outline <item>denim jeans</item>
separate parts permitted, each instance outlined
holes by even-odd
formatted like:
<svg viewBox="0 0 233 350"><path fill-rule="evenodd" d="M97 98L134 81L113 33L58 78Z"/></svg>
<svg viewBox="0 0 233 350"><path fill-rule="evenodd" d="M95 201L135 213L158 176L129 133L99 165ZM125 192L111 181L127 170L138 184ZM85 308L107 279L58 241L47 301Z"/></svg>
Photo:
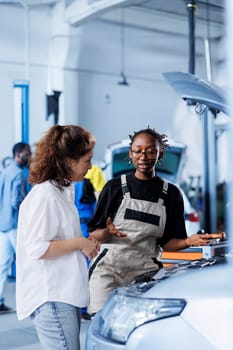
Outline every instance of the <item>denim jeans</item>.
<svg viewBox="0 0 233 350"><path fill-rule="evenodd" d="M5 283L7 279L8 272L10 265L13 260L15 252L16 246L16 237L17 231L16 229L5 232L0 232L0 304L4 302L3 291Z"/></svg>
<svg viewBox="0 0 233 350"><path fill-rule="evenodd" d="M80 338L79 340L80 332L80 310L79 308L69 304L58 302L46 302L35 310L30 317L35 325L42 349L47 350L80 350Z"/></svg>

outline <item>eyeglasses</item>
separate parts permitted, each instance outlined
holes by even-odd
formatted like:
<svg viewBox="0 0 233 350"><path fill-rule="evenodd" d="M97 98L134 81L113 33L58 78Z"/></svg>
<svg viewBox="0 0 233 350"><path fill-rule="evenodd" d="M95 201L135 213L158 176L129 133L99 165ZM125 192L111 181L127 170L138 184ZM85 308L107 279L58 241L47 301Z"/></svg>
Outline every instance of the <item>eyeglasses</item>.
<svg viewBox="0 0 233 350"><path fill-rule="evenodd" d="M147 157L149 159L155 159L157 154L157 151L155 150L144 150L146 151L138 150L131 150L131 151L133 155L136 159L140 159L143 155Z"/></svg>

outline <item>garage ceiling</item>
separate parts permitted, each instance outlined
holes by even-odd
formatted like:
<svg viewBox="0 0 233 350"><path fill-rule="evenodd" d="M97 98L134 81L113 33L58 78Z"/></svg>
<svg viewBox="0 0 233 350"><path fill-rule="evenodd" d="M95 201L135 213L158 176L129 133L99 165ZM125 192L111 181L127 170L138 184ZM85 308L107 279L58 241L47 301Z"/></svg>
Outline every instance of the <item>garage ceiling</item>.
<svg viewBox="0 0 233 350"><path fill-rule="evenodd" d="M160 1L152 0L142 1L136 6L145 11L149 11L157 12L155 11L165 12L170 15L185 16L187 15L187 3L191 3L191 1L185 0L178 0L168 1L158 0ZM196 2L197 10L197 14L200 20L206 21L208 15L211 22L222 24L224 23L224 0L197 0Z"/></svg>
<svg viewBox="0 0 233 350"><path fill-rule="evenodd" d="M21 0L34 8L47 5L52 7L60 2L64 7L64 18L74 27L83 26L82 37L82 54L76 65L82 71L101 72L107 74L117 74L124 56L126 71L128 76L144 79L158 79L163 71L169 71L171 67L182 70L187 67L189 34L187 4L195 1L189 0L62 0ZM211 39L212 51L212 60L219 61L224 60L223 53L215 48L225 33L225 2L221 0L196 0L195 19L196 59L200 58L202 65L204 64L204 38ZM125 47L124 54L121 43L122 18L124 18L125 36ZM76 47L76 37L74 36L71 46ZM103 54L108 60L103 60Z"/></svg>
<svg viewBox="0 0 233 350"><path fill-rule="evenodd" d="M64 18L72 25L78 26L91 20L97 19L113 25L122 23L122 14L119 8L124 8L124 25L129 28L160 32L164 34L175 35L180 35L187 36L187 26L181 24L184 20L187 24L188 9L188 4L195 3L196 5L195 15L196 31L196 37L208 36L210 38L218 38L224 36L225 8L225 0L39 0L10 0L8 1L0 0L1 3L21 4L25 4L30 7L53 6L57 3L64 4Z"/></svg>
<svg viewBox="0 0 233 350"><path fill-rule="evenodd" d="M124 6L125 8L139 10L143 14L154 15L158 13L164 13L168 16L187 17L187 3L196 2L196 14L199 21L208 21L213 24L220 25L224 25L224 20L225 0L174 0L170 1L162 0L91 0L63 0L66 9L72 8L76 8L76 10L81 12L83 8L95 9L101 12L109 11L110 7ZM52 6L57 3L62 2L61 0L24 0L20 2L27 4L29 6L37 6L50 5ZM15 1L9 1L9 3L17 3L17 0ZM8 1L4 1L4 3L8 3Z"/></svg>

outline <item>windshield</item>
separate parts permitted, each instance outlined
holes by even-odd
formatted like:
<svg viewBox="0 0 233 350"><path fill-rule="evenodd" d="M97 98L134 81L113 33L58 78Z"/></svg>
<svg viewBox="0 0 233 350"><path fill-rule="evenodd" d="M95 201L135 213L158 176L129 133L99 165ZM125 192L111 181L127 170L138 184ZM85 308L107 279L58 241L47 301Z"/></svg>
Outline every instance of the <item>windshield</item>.
<svg viewBox="0 0 233 350"><path fill-rule="evenodd" d="M157 163L156 168L157 171L165 172L165 173L174 175L175 174L178 172L179 168L180 160L181 156L181 152L179 153L177 153L171 150L167 150L164 154L163 159L159 162Z"/></svg>
<svg viewBox="0 0 233 350"><path fill-rule="evenodd" d="M113 178L119 176L124 173L124 174L130 172L134 170L134 166L131 162L129 165L129 147L124 147L126 148L121 148L117 150L114 151L113 156L113 162L112 166Z"/></svg>

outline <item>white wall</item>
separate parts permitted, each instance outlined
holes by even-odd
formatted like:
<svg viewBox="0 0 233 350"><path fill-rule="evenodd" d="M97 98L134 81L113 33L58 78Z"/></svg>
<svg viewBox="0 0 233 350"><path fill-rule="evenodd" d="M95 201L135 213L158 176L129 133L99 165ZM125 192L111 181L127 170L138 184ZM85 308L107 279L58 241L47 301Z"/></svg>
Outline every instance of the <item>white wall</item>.
<svg viewBox="0 0 233 350"><path fill-rule="evenodd" d="M171 138L184 143L188 146L187 155L187 164L183 175L187 178L191 175L203 175L203 135L201 118L195 114L194 108L187 106L168 84L162 76L162 72L173 71L188 71L188 37L179 36L176 38L172 33L170 36L135 28L125 28L125 73L129 82L129 86L119 86L121 65L120 58L120 27L111 23L96 20L84 25L82 29L82 41L80 63L81 69L79 83L80 89L79 114L80 122L94 132L97 138L95 157L102 161L107 144L127 138L129 133L149 125L166 134ZM204 40L200 38L196 44L196 75L202 78L207 79L206 61L204 47ZM213 78L218 76L219 57L216 56L218 44L215 40L211 45L211 58ZM225 79L222 71L221 78Z"/></svg>
<svg viewBox="0 0 233 350"><path fill-rule="evenodd" d="M1 141L0 154L0 159L11 154L11 150L13 143L20 141L14 139L14 128L13 81L29 78L30 84L30 144L34 143L42 132L47 128L50 122L45 122L45 98L47 78L48 44L48 40L50 33L50 11L46 6L43 10L37 9L35 10L31 9L29 13L29 36L30 40L29 45L29 76L27 77L25 71L26 66L25 43L25 12L24 8L18 5L6 5L0 4L0 40L1 44L0 59L0 90L1 120L0 137Z"/></svg>
<svg viewBox="0 0 233 350"><path fill-rule="evenodd" d="M179 35L179 24L184 32L187 28L187 21L176 18L174 22L168 16L169 26L164 25L165 18L161 18L161 27L166 28L173 25L175 31L167 35L158 31L145 30L132 26L125 28L125 72L130 86L120 86L121 56L121 27L117 23L102 18L93 20L84 24L80 27L71 27L65 21L61 2L53 9L47 6L31 7L29 13L29 69L30 91L30 144L35 143L44 131L52 124L53 120L45 121L46 111L45 95L49 85L51 89L63 91L60 98L60 123L79 123L92 131L97 139L95 158L99 160L103 159L106 146L110 143L125 138L135 130L150 126L176 140L185 142L188 146L189 169L186 173L202 173L202 162L199 157L203 147L200 132L200 124L197 117L181 102L180 98L166 82L162 76L163 71L188 71L188 35ZM25 11L20 5L0 5L0 91L1 119L2 126L0 130L0 160L5 156L10 154L14 139L13 80L25 78ZM217 42L212 47L213 77L221 82L225 80L224 73L224 59L217 57ZM205 54L202 39L197 39L196 75L206 79ZM201 31L197 24L199 38ZM222 70L219 75L218 66ZM159 21L156 26L160 28Z"/></svg>
<svg viewBox="0 0 233 350"><path fill-rule="evenodd" d="M62 10L61 6L57 8L53 9L48 6L41 6L29 7L29 17L28 28L26 25L26 13L25 8L18 4L14 4L8 5L0 3L0 40L1 44L0 55L0 90L1 120L0 137L1 141L0 154L0 161L6 156L11 155L12 145L16 142L22 141L14 139L14 101L13 84L14 80L29 80L29 141L32 146L50 126L54 124L52 116L46 122L46 95L48 88L62 91L60 107L60 123L73 123L78 121L77 103L78 99L78 74L77 67L70 67L66 70L64 70L65 63L69 64L69 60L67 60L67 54L70 43L69 37L70 33L69 25L62 23L63 19ZM27 52L26 48L27 32L29 39ZM67 92L67 104L64 103L64 96ZM67 118L63 114L67 113Z"/></svg>
<svg viewBox="0 0 233 350"><path fill-rule="evenodd" d="M103 159L105 147L109 144L126 138L134 131L147 127L148 125L157 129L161 132L172 134L174 105L176 102L177 97L162 78L159 82L139 81L129 78L129 86L122 86L117 84L121 77L115 76L111 77L86 74L80 74L80 122L96 134L97 142L95 156L99 160Z"/></svg>

